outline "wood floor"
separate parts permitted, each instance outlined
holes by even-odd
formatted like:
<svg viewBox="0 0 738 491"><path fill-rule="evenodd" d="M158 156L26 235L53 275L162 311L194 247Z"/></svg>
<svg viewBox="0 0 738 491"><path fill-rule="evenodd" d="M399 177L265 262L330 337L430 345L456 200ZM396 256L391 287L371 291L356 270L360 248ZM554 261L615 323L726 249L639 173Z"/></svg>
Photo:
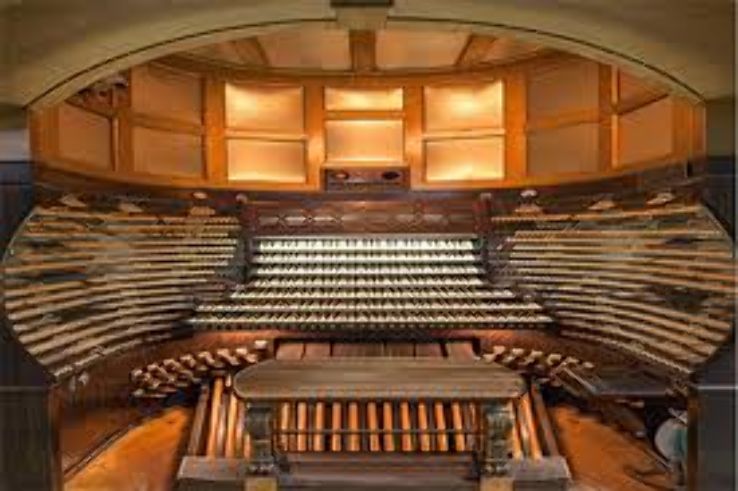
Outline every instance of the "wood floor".
<svg viewBox="0 0 738 491"><path fill-rule="evenodd" d="M147 421L126 434L95 458L81 471L65 483L64 491L169 491L173 489L177 468L185 447L193 410L182 408L168 409L162 416Z"/></svg>
<svg viewBox="0 0 738 491"><path fill-rule="evenodd" d="M645 449L645 443L637 442L632 438L599 421L595 415L583 413L571 406L559 406L550 409L550 413L557 432L561 452L566 456L576 483L573 489L577 491L647 491L670 490L669 480L666 474L659 474L648 477L648 483L640 481L632 475L632 470L648 470L656 465Z"/></svg>

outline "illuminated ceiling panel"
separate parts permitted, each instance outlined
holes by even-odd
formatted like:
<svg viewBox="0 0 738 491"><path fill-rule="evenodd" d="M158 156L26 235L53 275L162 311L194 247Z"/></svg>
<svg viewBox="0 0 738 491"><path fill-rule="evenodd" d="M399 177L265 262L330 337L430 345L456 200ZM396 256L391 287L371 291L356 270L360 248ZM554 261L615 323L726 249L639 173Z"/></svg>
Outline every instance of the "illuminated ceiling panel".
<svg viewBox="0 0 738 491"><path fill-rule="evenodd" d="M425 131L429 132L454 131L465 130L503 128L503 84L500 80L496 82L468 85L426 86L424 92Z"/></svg>
<svg viewBox="0 0 738 491"><path fill-rule="evenodd" d="M333 120L326 122L326 159L329 164L338 163L345 165L398 165L404 161L403 124L401 120Z"/></svg>
<svg viewBox="0 0 738 491"><path fill-rule="evenodd" d="M228 180L233 181L245 181L283 183L301 183L306 181L305 154L305 144L301 141L271 141L247 139L231 139L227 141L228 164Z"/></svg>
<svg viewBox="0 0 738 491"><path fill-rule="evenodd" d="M274 86L262 86L242 85L227 83L225 88L226 122L227 127L270 133L276 133L288 135L299 135L303 133L304 125L304 110L303 91L301 87Z"/></svg>
<svg viewBox="0 0 738 491"><path fill-rule="evenodd" d="M425 145L426 165L426 181L433 182L474 181L499 180L504 178L504 137L494 136L483 138L447 139L427 141Z"/></svg>
<svg viewBox="0 0 738 491"><path fill-rule="evenodd" d="M369 110L403 110L403 88L379 89L329 88L325 88L325 104L326 110L332 111L351 110L356 110L360 111Z"/></svg>

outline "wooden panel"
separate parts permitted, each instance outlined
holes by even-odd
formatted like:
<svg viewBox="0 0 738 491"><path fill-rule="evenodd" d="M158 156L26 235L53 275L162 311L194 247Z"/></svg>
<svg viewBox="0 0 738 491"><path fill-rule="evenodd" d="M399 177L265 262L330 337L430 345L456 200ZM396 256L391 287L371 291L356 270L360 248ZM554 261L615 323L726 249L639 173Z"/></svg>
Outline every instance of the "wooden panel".
<svg viewBox="0 0 738 491"><path fill-rule="evenodd" d="M0 433L3 438L0 457L0 488L9 490L34 489L53 491L62 491L64 487L62 480L58 435L59 396L47 387L3 387L3 402L0 406Z"/></svg>
<svg viewBox="0 0 738 491"><path fill-rule="evenodd" d="M330 343L326 342L306 342L305 345L304 356L306 359L319 358L326 358L330 357L331 348Z"/></svg>
<svg viewBox="0 0 738 491"><path fill-rule="evenodd" d="M307 177L306 168L306 150L304 141L273 141L249 139L228 139L227 144L227 153L228 177L229 181L243 181L289 183L304 183Z"/></svg>
<svg viewBox="0 0 738 491"><path fill-rule="evenodd" d="M574 113L598 108L599 67L597 63L585 60L545 66L531 71L528 80L528 103L527 112L529 120L534 121L568 113Z"/></svg>
<svg viewBox="0 0 738 491"><path fill-rule="evenodd" d="M300 68L320 70L348 70L351 66L351 60L349 46L349 34L346 30L334 29L327 29L319 27L301 26L300 28L282 29L259 36L258 40L262 47L271 66L283 68Z"/></svg>
<svg viewBox="0 0 738 491"><path fill-rule="evenodd" d="M529 58L540 54L547 48L515 38L504 36L506 37L497 38L487 51L484 58L480 61L490 63L509 63L514 60L519 60L525 58Z"/></svg>
<svg viewBox="0 0 738 491"><path fill-rule="evenodd" d="M664 93L664 89L654 82L649 81L631 74L626 71L621 70L617 70L617 96L616 98L617 102L639 99L650 94Z"/></svg>
<svg viewBox="0 0 738 491"><path fill-rule="evenodd" d="M110 121L104 117L68 104L62 104L58 109L58 156L84 165L102 168L112 168L112 130Z"/></svg>
<svg viewBox="0 0 738 491"><path fill-rule="evenodd" d="M204 176L203 159L203 146L202 137L197 135L181 134L142 127L133 127L133 163L135 171L151 174L196 177Z"/></svg>
<svg viewBox="0 0 738 491"><path fill-rule="evenodd" d="M478 64L484 61L492 47L497 43L498 39L492 36L475 34L471 34L468 39L463 49L459 55L456 62L456 66L460 68L467 68Z"/></svg>
<svg viewBox="0 0 738 491"><path fill-rule="evenodd" d="M505 368L479 361L430 358L412 358L355 357L333 358L329 360L268 360L250 367L238 373L234 379L234 389L239 396L249 401L268 401L318 399L363 401L437 398L461 400L498 399L518 397L524 388L524 381L515 373ZM484 382L495 378L495 384L491 385Z"/></svg>
<svg viewBox="0 0 738 491"><path fill-rule="evenodd" d="M202 85L201 80L198 76L154 65L144 65L133 68L131 72L131 104L133 112L198 124L202 123Z"/></svg>
<svg viewBox="0 0 738 491"><path fill-rule="evenodd" d="M268 66L268 60L261 44L256 37L248 37L250 38L235 39L226 44L231 46L238 58L237 62L248 65L264 67Z"/></svg>
<svg viewBox="0 0 738 491"><path fill-rule="evenodd" d="M631 112L617 117L618 151L618 160L616 165L620 166L652 160L669 156L674 148L673 129L674 107L673 100L668 97Z"/></svg>
<svg viewBox="0 0 738 491"><path fill-rule="evenodd" d="M528 175L535 177L569 173L577 173L598 172L600 159L598 143L599 139L599 126L595 123L582 124L547 130L542 130L530 133L527 135Z"/></svg>
<svg viewBox="0 0 738 491"><path fill-rule="evenodd" d="M503 128L503 104L504 90L502 81L493 82L473 85L425 86L424 93L425 132L454 131L485 128Z"/></svg>
<svg viewBox="0 0 738 491"><path fill-rule="evenodd" d="M351 63L352 69L358 72L366 72L376 69L376 33L372 30L353 30L349 32Z"/></svg>
<svg viewBox="0 0 738 491"><path fill-rule="evenodd" d="M401 120L335 120L326 122L326 161L346 165L364 165L369 164L373 166L388 165L396 166L404 161L403 132L403 124Z"/></svg>
<svg viewBox="0 0 738 491"><path fill-rule="evenodd" d="M375 111L380 110L384 111L403 110L403 88L361 88L339 87L325 87L325 109L329 111Z"/></svg>
<svg viewBox="0 0 738 491"><path fill-rule="evenodd" d="M258 132L271 133L287 135L302 135L304 131L304 100L302 87L292 86L244 85L232 83L225 83L225 102L226 126L230 128L238 128Z"/></svg>
<svg viewBox="0 0 738 491"><path fill-rule="evenodd" d="M416 68L426 68L448 66L454 65L466 43L469 35L463 32L424 31L416 30L383 29L377 32L377 66L381 69Z"/></svg>
<svg viewBox="0 0 738 491"><path fill-rule="evenodd" d="M496 136L481 138L471 138L443 139L426 141L425 147L426 169L426 181L433 182L463 181L476 180L495 180L504 178L504 157L505 153L504 144L504 137Z"/></svg>

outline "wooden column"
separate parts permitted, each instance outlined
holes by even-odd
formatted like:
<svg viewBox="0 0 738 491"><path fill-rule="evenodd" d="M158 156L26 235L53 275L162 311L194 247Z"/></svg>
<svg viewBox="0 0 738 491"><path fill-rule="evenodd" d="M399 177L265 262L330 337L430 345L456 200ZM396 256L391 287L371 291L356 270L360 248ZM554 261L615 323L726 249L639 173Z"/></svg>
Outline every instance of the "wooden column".
<svg viewBox="0 0 738 491"><path fill-rule="evenodd" d="M526 127L527 115L526 92L526 77L524 71L517 71L507 74L504 78L504 115L505 137L505 179L524 179L527 175L527 146Z"/></svg>
<svg viewBox="0 0 738 491"><path fill-rule="evenodd" d="M599 64L599 85L598 89L599 99L598 108L599 118L598 151L599 149L598 167L598 171L602 172L613 168L613 128L614 124L613 99L613 71L610 66Z"/></svg>
<svg viewBox="0 0 738 491"><path fill-rule="evenodd" d="M423 153L423 90L422 86L416 85L410 85L403 88L404 119L405 161L409 168L411 188L415 188L422 187L425 180L425 169Z"/></svg>
<svg viewBox="0 0 738 491"><path fill-rule="evenodd" d="M116 173L130 174L134 172L133 145L133 117L131 103L131 96L133 89L133 79L129 76L129 87L128 91L116 94L115 109L115 114L112 122L113 132L113 166Z"/></svg>
<svg viewBox="0 0 738 491"><path fill-rule="evenodd" d="M59 140L58 129L58 106L54 106L40 111L31 111L29 115L30 135L30 152L36 161L47 162L53 159L58 153Z"/></svg>
<svg viewBox="0 0 738 491"><path fill-rule="evenodd" d="M204 150L205 177L208 182L222 184L227 182L227 156L225 134L225 83L220 79L207 75L204 80L203 99Z"/></svg>
<svg viewBox="0 0 738 491"><path fill-rule="evenodd" d="M694 145L693 134L693 116L694 110L692 104L680 97L672 97L672 131L673 153L674 160L682 162L687 160L693 155L692 150Z"/></svg>
<svg viewBox="0 0 738 491"><path fill-rule="evenodd" d="M305 88L305 130L307 138L306 175L306 187L310 190L319 190L321 187L321 170L325 160L325 119L324 90L322 84L307 84Z"/></svg>

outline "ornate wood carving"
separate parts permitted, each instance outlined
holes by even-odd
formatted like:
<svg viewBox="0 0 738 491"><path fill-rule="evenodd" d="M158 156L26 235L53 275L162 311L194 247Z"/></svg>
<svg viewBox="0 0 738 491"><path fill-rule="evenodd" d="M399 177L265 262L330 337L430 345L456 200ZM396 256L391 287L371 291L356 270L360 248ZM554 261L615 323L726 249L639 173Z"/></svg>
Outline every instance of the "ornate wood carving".
<svg viewBox="0 0 738 491"><path fill-rule="evenodd" d="M277 467L272 444L272 431L273 417L272 412L273 406L269 403L258 403L254 402L247 407L246 424L246 430L250 435L251 450L250 451L250 459L248 467L248 472L256 475L268 475L274 473Z"/></svg>
<svg viewBox="0 0 738 491"><path fill-rule="evenodd" d="M299 200L261 201L252 201L244 209L241 219L249 235L291 235L323 233L471 233L479 231L483 223L480 203L474 198L461 198L445 200L421 199L395 199L364 201L352 200L348 201L304 198Z"/></svg>
<svg viewBox="0 0 738 491"><path fill-rule="evenodd" d="M504 404L498 401L492 402L491 400L483 405L482 410L484 417L484 430L483 434L484 440L484 450L480 464L480 470L482 474L501 477L506 476L509 472L509 464L510 458L508 453L508 449L510 445L510 433L513 427L513 423L509 413Z"/></svg>

